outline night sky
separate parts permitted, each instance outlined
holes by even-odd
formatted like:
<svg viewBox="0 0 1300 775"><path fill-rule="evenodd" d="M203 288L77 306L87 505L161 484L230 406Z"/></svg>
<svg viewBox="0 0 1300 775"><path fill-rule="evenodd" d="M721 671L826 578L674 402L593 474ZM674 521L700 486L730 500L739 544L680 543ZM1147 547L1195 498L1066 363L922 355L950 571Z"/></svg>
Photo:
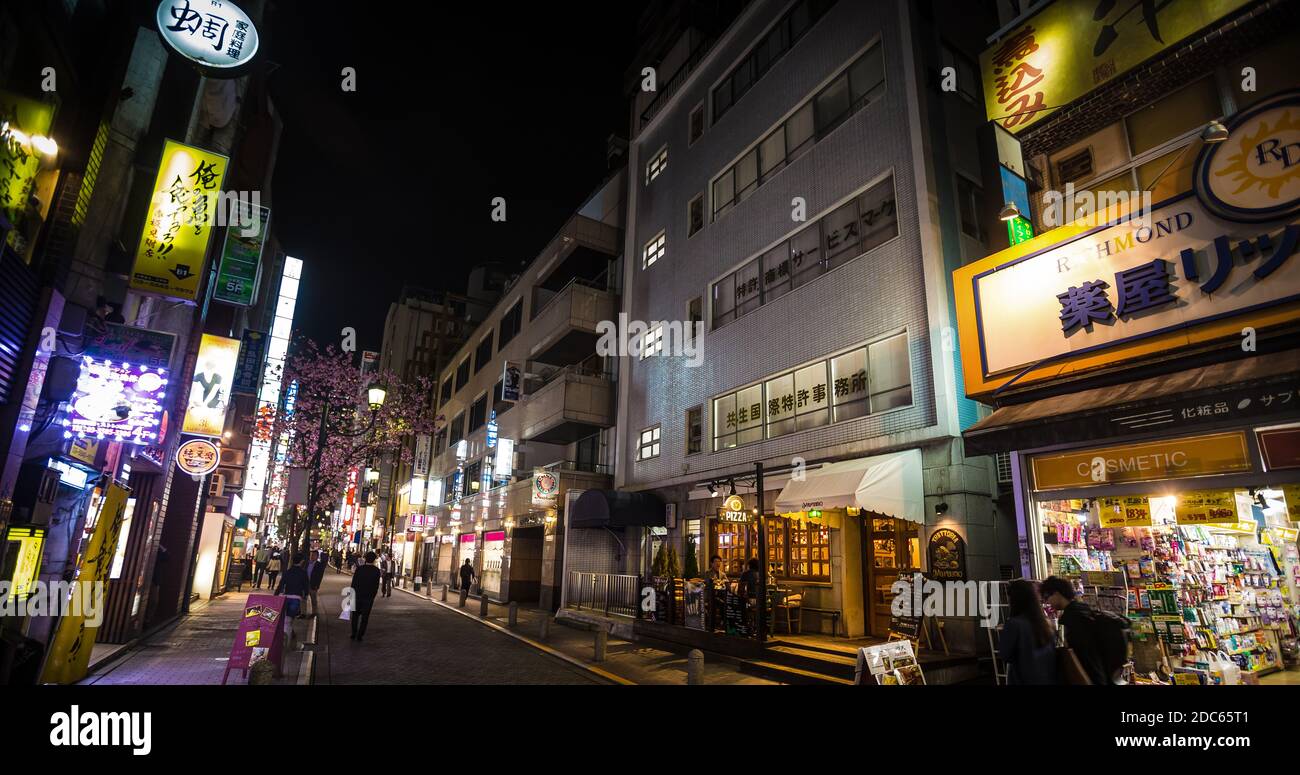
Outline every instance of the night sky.
<svg viewBox="0 0 1300 775"><path fill-rule="evenodd" d="M404 284L463 292L470 266L487 260L515 266L532 259L606 174L606 136L627 136L628 115L622 80L634 50L635 23L644 2L618 2L517 4L473 3L454 10L451 3L349 4L354 13L302 13L296 3L279 3L272 14L268 56L278 67L270 78L272 93L285 125L273 185L273 224L285 251L306 262L296 322L299 331L323 343L337 340L344 325L356 328L359 348L379 350L385 315ZM490 201L498 195L507 198L507 222L492 223ZM357 92L344 93L340 87L344 65L357 68Z"/></svg>

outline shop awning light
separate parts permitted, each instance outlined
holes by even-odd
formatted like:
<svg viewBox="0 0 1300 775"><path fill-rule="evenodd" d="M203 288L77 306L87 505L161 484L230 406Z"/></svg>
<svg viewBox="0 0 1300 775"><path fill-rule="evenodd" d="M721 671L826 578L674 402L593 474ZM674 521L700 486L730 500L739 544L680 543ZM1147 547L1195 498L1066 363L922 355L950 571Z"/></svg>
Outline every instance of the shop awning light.
<svg viewBox="0 0 1300 775"><path fill-rule="evenodd" d="M1205 126L1200 136L1203 142L1209 144L1215 144L1224 142L1229 139L1229 131L1224 124L1215 119Z"/></svg>
<svg viewBox="0 0 1300 775"><path fill-rule="evenodd" d="M1004 222L1011 221L1020 216L1021 214L1017 206L1014 202L1006 202L999 213L999 219Z"/></svg>

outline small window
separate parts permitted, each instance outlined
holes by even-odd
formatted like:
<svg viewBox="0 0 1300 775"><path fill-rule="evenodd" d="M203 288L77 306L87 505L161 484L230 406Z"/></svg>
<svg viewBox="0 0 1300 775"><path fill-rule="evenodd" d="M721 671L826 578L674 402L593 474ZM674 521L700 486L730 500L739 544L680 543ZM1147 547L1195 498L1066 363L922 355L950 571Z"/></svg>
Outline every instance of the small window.
<svg viewBox="0 0 1300 775"><path fill-rule="evenodd" d="M668 150L666 144L660 151L653 156L647 164L646 169L646 183L648 184L660 175L666 167L668 155Z"/></svg>
<svg viewBox="0 0 1300 775"><path fill-rule="evenodd" d="M474 373L477 374L491 361L492 355L492 333L490 333L481 341L476 349L475 358Z"/></svg>
<svg viewBox="0 0 1300 775"><path fill-rule="evenodd" d="M442 384L440 395L440 405L446 403L451 399L453 392L453 384L452 377L449 376Z"/></svg>
<svg viewBox="0 0 1300 775"><path fill-rule="evenodd" d="M688 237L692 236L701 230L704 224L704 196L701 192L689 201L688 208Z"/></svg>
<svg viewBox="0 0 1300 775"><path fill-rule="evenodd" d="M713 284L712 304L713 328L716 329L735 318L735 275L734 273Z"/></svg>
<svg viewBox="0 0 1300 775"><path fill-rule="evenodd" d="M449 444L455 444L464 438L464 425L465 415L462 411L451 422L449 433Z"/></svg>
<svg viewBox="0 0 1300 775"><path fill-rule="evenodd" d="M664 256L666 248L666 232L660 232L658 235L645 245L643 253L643 270L648 268Z"/></svg>
<svg viewBox="0 0 1300 775"><path fill-rule="evenodd" d="M705 129L705 117L703 103L692 110L689 116L688 125L688 147L694 144L702 135Z"/></svg>
<svg viewBox="0 0 1300 775"><path fill-rule="evenodd" d="M522 319L522 308L523 300L519 299L502 318L499 329L498 343L498 350L502 348L518 334L521 329Z"/></svg>
<svg viewBox="0 0 1300 775"><path fill-rule="evenodd" d="M702 297L697 296L688 302L687 329L685 335L687 339L694 339L697 324L702 324L703 320L703 302Z"/></svg>
<svg viewBox="0 0 1300 775"><path fill-rule="evenodd" d="M468 431L471 433L484 425L486 420L487 394L482 394L471 406L469 416L469 426Z"/></svg>
<svg viewBox="0 0 1300 775"><path fill-rule="evenodd" d="M643 335L639 358L642 360L662 354L663 346L663 325L661 324L652 328Z"/></svg>
<svg viewBox="0 0 1300 775"><path fill-rule="evenodd" d="M1093 174L1093 156L1090 148L1085 148L1078 152L1057 162L1057 178L1059 183L1063 184L1090 178Z"/></svg>
<svg viewBox="0 0 1300 775"><path fill-rule="evenodd" d="M986 237L980 215L983 205L983 192L981 187L970 181L963 176L957 175L957 185L958 203L960 214L962 231L968 236L983 243Z"/></svg>
<svg viewBox="0 0 1300 775"><path fill-rule="evenodd" d="M464 361L457 367L455 388L457 391L464 387L468 382L470 377L470 358L466 357Z"/></svg>
<svg viewBox="0 0 1300 775"><path fill-rule="evenodd" d="M645 460L658 457L660 454L660 443L661 427L657 425L644 430L639 434L637 453L636 460Z"/></svg>
<svg viewBox="0 0 1300 775"><path fill-rule="evenodd" d="M814 99L814 106L816 129L816 133L819 138L826 135L835 128L848 116L851 104L848 75L841 75L824 88Z"/></svg>
<svg viewBox="0 0 1300 775"><path fill-rule="evenodd" d="M696 454L702 452L703 424L703 406L696 406L686 411L686 454Z"/></svg>
<svg viewBox="0 0 1300 775"><path fill-rule="evenodd" d="M735 191L734 174L734 167L725 171L713 184L713 200L714 220L724 214L733 204Z"/></svg>

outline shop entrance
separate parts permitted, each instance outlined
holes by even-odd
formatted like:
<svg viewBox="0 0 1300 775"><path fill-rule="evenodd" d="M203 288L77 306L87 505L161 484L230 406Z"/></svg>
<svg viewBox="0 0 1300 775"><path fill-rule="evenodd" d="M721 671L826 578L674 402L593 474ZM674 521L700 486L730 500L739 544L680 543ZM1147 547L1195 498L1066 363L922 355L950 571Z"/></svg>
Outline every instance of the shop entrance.
<svg viewBox="0 0 1300 775"><path fill-rule="evenodd" d="M908 575L919 570L919 525L909 521L863 512L863 575L864 607L867 613L867 629L872 636L883 638L888 637L893 595L891 588L900 575Z"/></svg>
<svg viewBox="0 0 1300 775"><path fill-rule="evenodd" d="M524 528L514 528L511 537L511 553L507 595L509 601L535 604L539 602L544 540L544 526Z"/></svg>

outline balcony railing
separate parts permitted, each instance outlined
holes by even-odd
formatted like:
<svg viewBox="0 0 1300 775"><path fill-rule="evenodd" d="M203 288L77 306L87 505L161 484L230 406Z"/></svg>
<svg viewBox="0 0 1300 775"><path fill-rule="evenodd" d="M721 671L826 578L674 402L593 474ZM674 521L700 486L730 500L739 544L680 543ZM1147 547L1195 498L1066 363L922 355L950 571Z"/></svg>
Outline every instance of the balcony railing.
<svg viewBox="0 0 1300 775"><path fill-rule="evenodd" d="M567 607L579 610L589 610L607 615L612 614L635 617L638 603L638 577L634 575L614 574L570 571L567 579L565 599Z"/></svg>

